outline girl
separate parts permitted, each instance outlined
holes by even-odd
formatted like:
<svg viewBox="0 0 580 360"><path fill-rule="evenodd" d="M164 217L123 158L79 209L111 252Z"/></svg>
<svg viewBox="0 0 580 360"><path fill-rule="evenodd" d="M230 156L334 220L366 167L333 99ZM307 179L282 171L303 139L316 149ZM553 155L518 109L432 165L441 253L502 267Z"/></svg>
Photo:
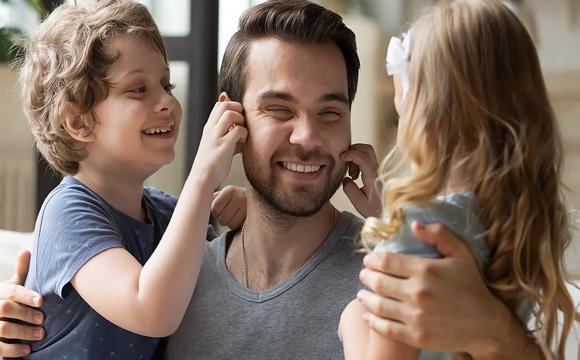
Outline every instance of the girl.
<svg viewBox="0 0 580 360"><path fill-rule="evenodd" d="M568 279L563 260L564 251L571 240L571 228L561 182L562 147L556 121L547 96L538 58L531 38L516 16L498 0L463 0L438 5L414 23L402 42L398 38L391 41L387 57L387 68L395 83L395 107L400 117L397 146L410 164L409 173L387 181L382 175L384 208L383 222L369 217L362 232L363 243L367 248L376 245L375 251L403 252L420 256L439 257L437 250L414 237L409 227L413 219L425 223L442 223L469 244L491 291L525 324L531 311L535 319L534 333L545 359L554 359L551 349L556 348L557 358L564 359L564 348L574 320L580 319L565 285ZM344 311L339 330L347 359L418 359L419 350L383 337L362 325L360 304L354 300ZM421 359L446 359L452 355L421 352ZM563 313L562 335L558 338L558 309ZM459 354L464 358L470 358L469 354Z"/></svg>

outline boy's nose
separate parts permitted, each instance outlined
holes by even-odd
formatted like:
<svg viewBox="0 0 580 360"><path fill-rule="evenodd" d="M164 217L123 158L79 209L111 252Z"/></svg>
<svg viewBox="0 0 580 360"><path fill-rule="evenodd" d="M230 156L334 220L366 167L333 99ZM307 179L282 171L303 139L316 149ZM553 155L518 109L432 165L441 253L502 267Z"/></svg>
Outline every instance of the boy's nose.
<svg viewBox="0 0 580 360"><path fill-rule="evenodd" d="M157 111L162 112L172 112L175 107L176 99L164 89L158 101L157 107Z"/></svg>

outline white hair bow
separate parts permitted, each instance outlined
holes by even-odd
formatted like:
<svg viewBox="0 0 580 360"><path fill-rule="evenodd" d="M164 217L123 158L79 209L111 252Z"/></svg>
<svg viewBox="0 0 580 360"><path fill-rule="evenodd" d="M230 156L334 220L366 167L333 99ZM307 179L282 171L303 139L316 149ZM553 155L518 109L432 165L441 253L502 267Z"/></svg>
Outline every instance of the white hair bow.
<svg viewBox="0 0 580 360"><path fill-rule="evenodd" d="M404 99L409 89L409 63L411 52L413 28L412 28L407 32L402 34L403 38L403 42L397 37L392 37L388 47L386 62L387 62L386 67L388 75L392 75L397 73L401 76L403 91L403 99Z"/></svg>

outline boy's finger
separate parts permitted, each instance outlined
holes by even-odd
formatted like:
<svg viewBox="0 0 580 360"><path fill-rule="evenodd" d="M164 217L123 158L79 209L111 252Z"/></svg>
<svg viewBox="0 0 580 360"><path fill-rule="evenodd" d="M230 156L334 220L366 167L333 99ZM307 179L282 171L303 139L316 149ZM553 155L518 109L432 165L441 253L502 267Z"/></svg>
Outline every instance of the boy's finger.
<svg viewBox="0 0 580 360"><path fill-rule="evenodd" d="M212 201L211 210L212 214L217 217L226 207L231 200L232 200L230 195L226 192L222 190L222 191L214 193L214 200Z"/></svg>
<svg viewBox="0 0 580 360"><path fill-rule="evenodd" d="M241 209L238 209L238 210L234 215L228 224L228 227L233 230L235 230L241 228L246 218L246 211Z"/></svg>
<svg viewBox="0 0 580 360"><path fill-rule="evenodd" d="M242 148L246 141L248 133L246 128L242 126L235 126L232 130L225 134L223 138L229 142L235 142L234 152L232 156L239 152L240 148Z"/></svg>
<svg viewBox="0 0 580 360"><path fill-rule="evenodd" d="M207 122L207 125L211 126L216 125L227 111L231 111L237 113L241 115L243 108L241 104L237 102L229 101L223 102L217 102L211 112Z"/></svg>
<svg viewBox="0 0 580 360"><path fill-rule="evenodd" d="M223 135L234 130L237 126L243 127L244 123L244 119L243 115L235 111L231 110L226 110L221 116L216 126L218 129L219 135Z"/></svg>

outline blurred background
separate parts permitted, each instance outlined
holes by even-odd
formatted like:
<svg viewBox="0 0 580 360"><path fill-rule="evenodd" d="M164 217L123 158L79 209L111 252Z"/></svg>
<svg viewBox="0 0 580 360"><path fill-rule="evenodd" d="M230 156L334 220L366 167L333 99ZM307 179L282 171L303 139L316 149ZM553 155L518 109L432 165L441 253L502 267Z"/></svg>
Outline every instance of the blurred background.
<svg viewBox="0 0 580 360"><path fill-rule="evenodd" d="M217 97L217 76L222 54L229 39L236 30L238 17L249 7L262 1L249 0L141 0L151 11L168 43L172 79L178 84L175 92L185 110L185 120L177 148L176 159L148 180L148 184L178 196L195 156L204 123ZM37 212L45 196L60 180L60 176L52 172L37 154L18 100L15 71L9 67L10 53L6 51L14 37L32 30L46 10L50 10L60 2L53 0L0 0L0 126L0 229L32 232ZM361 63L359 89L352 111L353 142L372 143L381 159L387 151L396 130L396 119L392 102L393 92L392 80L387 76L384 65L388 41L434 1L426 0L318 0L317 2L343 15L348 26L356 33ZM580 0L514 0L505 2L521 18L535 40L554 108L560 122L565 143L566 161L565 183L571 188L570 197L572 208L580 208L580 39ZM569 253L569 259L574 276L580 279L580 240L578 236ZM244 185L244 176L238 155L226 184ZM338 208L355 212L340 189L332 201Z"/></svg>

